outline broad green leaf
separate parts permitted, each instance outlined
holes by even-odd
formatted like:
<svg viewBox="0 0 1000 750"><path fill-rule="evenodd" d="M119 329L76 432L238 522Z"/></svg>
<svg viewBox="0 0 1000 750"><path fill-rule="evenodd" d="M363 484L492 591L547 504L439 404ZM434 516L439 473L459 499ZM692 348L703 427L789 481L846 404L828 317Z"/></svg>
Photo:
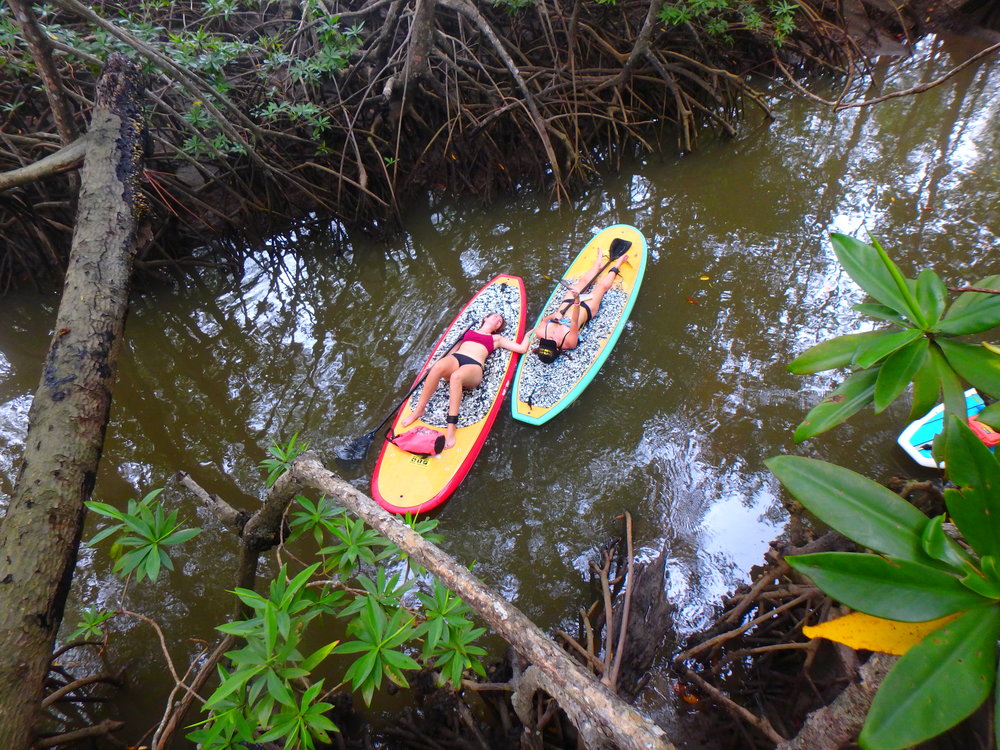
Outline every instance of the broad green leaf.
<svg viewBox="0 0 1000 750"><path fill-rule="evenodd" d="M356 689L368 681L381 681L380 674L377 670L378 667L377 652L373 651L367 651L350 665L344 676L344 680L352 680L352 689Z"/></svg>
<svg viewBox="0 0 1000 750"><path fill-rule="evenodd" d="M346 641L337 645L334 650L334 653L338 654L353 653L358 653L371 650L373 646L370 642L356 641Z"/></svg>
<svg viewBox="0 0 1000 750"><path fill-rule="evenodd" d="M917 277L915 293L918 304L926 316L928 325L932 326L939 322L946 308L947 288L937 273L930 269L923 269Z"/></svg>
<svg viewBox="0 0 1000 750"><path fill-rule="evenodd" d="M915 302L911 305L907 299L908 291L901 290L891 269L885 262L878 250L852 237L835 233L830 236L837 259L848 274L862 289L879 302L891 308L912 321L916 322L912 308Z"/></svg>
<svg viewBox="0 0 1000 750"><path fill-rule="evenodd" d="M92 511L101 515L112 518L119 521L123 520L124 514L116 508L108 504L96 501L85 501L85 506Z"/></svg>
<svg viewBox="0 0 1000 750"><path fill-rule="evenodd" d="M944 318L935 329L953 335L962 335L982 332L1000 325L1000 294L993 294L978 292L967 292L960 295L950 307ZM978 282L973 286L990 289L1000 289L1000 275L993 275Z"/></svg>
<svg viewBox="0 0 1000 750"><path fill-rule="evenodd" d="M825 432L846 420L873 400L875 387L880 368L874 367L851 375L838 387L808 413L802 423L797 427L793 436L795 442L800 442Z"/></svg>
<svg viewBox="0 0 1000 750"><path fill-rule="evenodd" d="M908 308L910 319L922 329L927 329L930 325L929 315L920 307L916 297L916 281L905 277L877 240L872 237L872 244L897 287Z"/></svg>
<svg viewBox="0 0 1000 750"><path fill-rule="evenodd" d="M338 641L333 641L316 650L300 664L301 668L309 672L313 670L332 653L338 644Z"/></svg>
<svg viewBox="0 0 1000 750"><path fill-rule="evenodd" d="M949 514L967 541L980 556L997 556L1000 552L1000 463L994 453L990 452L960 418L948 415L945 421L945 429L943 435L943 451L948 477L958 488L945 490L945 499Z"/></svg>
<svg viewBox="0 0 1000 750"><path fill-rule="evenodd" d="M854 365L860 369L867 369L901 348L922 337L923 333L915 328L902 331L879 331L880 335L860 344L855 354Z"/></svg>
<svg viewBox="0 0 1000 750"><path fill-rule="evenodd" d="M777 456L764 462L789 492L822 522L863 546L881 553L913 562L927 562L921 543L921 536L928 519L924 514L891 490L855 472L833 464L801 456Z"/></svg>
<svg viewBox="0 0 1000 750"><path fill-rule="evenodd" d="M935 368L938 379L941 384L946 412L965 416L967 412L963 388L960 380L935 342L929 348L930 357Z"/></svg>
<svg viewBox="0 0 1000 750"><path fill-rule="evenodd" d="M246 683L255 675L262 671L265 667L261 665L257 665L242 669L229 675L220 670L223 677L223 681L217 689L204 704L203 708L208 709L218 704L230 695L243 688Z"/></svg>
<svg viewBox="0 0 1000 750"><path fill-rule="evenodd" d="M857 650L868 650L897 655L901 655L920 642L925 636L956 618L958 614L923 622L907 623L875 617L861 612L853 612L815 626L802 626L802 633L809 638L823 638L843 644Z"/></svg>
<svg viewBox="0 0 1000 750"><path fill-rule="evenodd" d="M200 534L202 530L198 528L191 528L187 529L183 529L172 533L160 541L160 544L165 545L174 545L183 543L191 539Z"/></svg>
<svg viewBox="0 0 1000 750"><path fill-rule="evenodd" d="M937 373L935 361L930 355L929 343L926 356L913 377L913 399L909 418L912 420L920 418L929 412L938 402L941 386Z"/></svg>
<svg viewBox="0 0 1000 750"><path fill-rule="evenodd" d="M292 706L296 706L296 701L292 692L284 682L278 676L273 669L266 670L266 682L269 695L275 700L283 705Z"/></svg>
<svg viewBox="0 0 1000 750"><path fill-rule="evenodd" d="M321 565L321 563L315 563L302 571L289 583L281 601L281 606L286 607L290 604L300 589L307 584L311 577Z"/></svg>
<svg viewBox="0 0 1000 750"><path fill-rule="evenodd" d="M965 419L949 414L945 419L945 454L948 478L962 491L970 487L980 487L995 495L997 505L987 510L1000 517L1000 463L996 454L990 451L968 426Z"/></svg>
<svg viewBox="0 0 1000 750"><path fill-rule="evenodd" d="M991 605L970 611L931 634L904 655L885 678L872 704L859 740L863 749L901 750L940 734L971 714L988 696L995 682L997 665L997 639L1000 634L1000 608Z"/></svg>
<svg viewBox="0 0 1000 750"><path fill-rule="evenodd" d="M830 369L835 369L849 366L853 360L856 351L860 345L869 340L880 337L884 331L868 331L839 336L812 346L789 363L787 367L788 371L795 374L810 374Z"/></svg>
<svg viewBox="0 0 1000 750"><path fill-rule="evenodd" d="M978 594L986 598L1000 601L1000 585L986 578L982 572L970 565L966 574L961 579L962 583L968 588Z"/></svg>
<svg viewBox="0 0 1000 750"><path fill-rule="evenodd" d="M388 665L397 669L410 670L417 670L421 667L413 658L402 652L393 650L387 650L382 652L382 656Z"/></svg>
<svg viewBox="0 0 1000 750"><path fill-rule="evenodd" d="M874 413L880 413L892 403L905 389L925 362L929 361L928 347L929 343L926 338L921 337L888 356L881 368L876 382L874 396Z"/></svg>
<svg viewBox="0 0 1000 750"><path fill-rule="evenodd" d="M269 607L265 610L264 617L264 625L265 645L268 653L270 654L274 652L277 640L277 619L273 607Z"/></svg>
<svg viewBox="0 0 1000 750"><path fill-rule="evenodd" d="M876 303L861 303L852 305L851 309L874 318L906 327L913 324L891 308L887 306Z"/></svg>
<svg viewBox="0 0 1000 750"><path fill-rule="evenodd" d="M102 530L86 543L87 546L94 546L109 536L122 528L122 524L117 524Z"/></svg>
<svg viewBox="0 0 1000 750"><path fill-rule="evenodd" d="M824 593L854 609L875 616L907 622L919 622L937 618L983 605L989 601L969 590L954 576L930 566L898 559L889 559L866 553L819 553L810 555L792 556L785 558L790 565L811 579Z"/></svg>
<svg viewBox="0 0 1000 750"><path fill-rule="evenodd" d="M1000 400L989 405L977 415L977 420L996 429L1000 429Z"/></svg>
<svg viewBox="0 0 1000 750"><path fill-rule="evenodd" d="M946 339L938 338L937 342L952 368L963 378L979 390L996 398L1000 398L1000 356L983 347Z"/></svg>
<svg viewBox="0 0 1000 750"><path fill-rule="evenodd" d="M983 555L981 558L981 567L982 571L992 583L1000 584L1000 562L995 555Z"/></svg>
<svg viewBox="0 0 1000 750"><path fill-rule="evenodd" d="M927 556L945 563L955 573L960 576L966 574L974 563L973 558L959 545L945 533L942 527L945 516L941 515L931 519L925 526L921 538L923 549ZM985 595L981 590L976 592Z"/></svg>

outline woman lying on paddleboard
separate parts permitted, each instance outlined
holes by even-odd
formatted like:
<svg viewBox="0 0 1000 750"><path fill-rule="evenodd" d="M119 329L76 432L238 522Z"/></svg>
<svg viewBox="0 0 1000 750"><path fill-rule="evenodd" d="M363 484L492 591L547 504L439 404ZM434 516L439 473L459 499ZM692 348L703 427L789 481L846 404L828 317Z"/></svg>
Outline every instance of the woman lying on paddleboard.
<svg viewBox="0 0 1000 750"><path fill-rule="evenodd" d="M436 362L429 371L415 409L401 421L400 426L405 429L422 416L430 399L441 380L447 378L449 383L449 408L446 420L447 425L445 449L454 447L458 416L464 389L476 388L482 382L485 359L498 347L523 355L528 349L527 337L519 344L495 333L505 327L504 317L497 312L485 315L478 329L466 331L451 352Z"/></svg>
<svg viewBox="0 0 1000 750"><path fill-rule="evenodd" d="M595 283L591 293L585 301L581 301L580 293L593 281L604 265L599 254L591 269L578 280L568 287L567 292L569 296L561 301L558 311L542 318L533 332L539 341L535 351L541 361L547 364L553 362L561 352L578 347L580 329L598 314L603 297L613 284L622 267L628 260L628 252L618 258L615 264L609 267L605 275Z"/></svg>

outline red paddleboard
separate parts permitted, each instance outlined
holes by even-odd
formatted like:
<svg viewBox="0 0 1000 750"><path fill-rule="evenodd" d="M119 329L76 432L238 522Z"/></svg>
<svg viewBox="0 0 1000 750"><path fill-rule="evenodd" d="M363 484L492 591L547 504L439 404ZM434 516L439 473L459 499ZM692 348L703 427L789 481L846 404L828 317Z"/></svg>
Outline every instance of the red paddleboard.
<svg viewBox="0 0 1000 750"><path fill-rule="evenodd" d="M421 513L432 509L444 502L455 490L468 473L483 446L511 383L519 355L499 348L487 357L482 384L476 388L465 391L460 409L455 446L435 456L418 456L402 450L386 440L382 446L372 477L372 496L383 508L396 513ZM507 323L499 334L513 341L520 341L525 333L527 308L524 282L519 276L498 275L484 286L461 310L438 341L420 372L417 380L446 352L470 326L477 327L486 314L500 312ZM441 381L427 406L423 416L406 429L427 426L445 432L448 395L448 381ZM402 406L391 424L396 433L400 421L412 412L421 392L419 387Z"/></svg>

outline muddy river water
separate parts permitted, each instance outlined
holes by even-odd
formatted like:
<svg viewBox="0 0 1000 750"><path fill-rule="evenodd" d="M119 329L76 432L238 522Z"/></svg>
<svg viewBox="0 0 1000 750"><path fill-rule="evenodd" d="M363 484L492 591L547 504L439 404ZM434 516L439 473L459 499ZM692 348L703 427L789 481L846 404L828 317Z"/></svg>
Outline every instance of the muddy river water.
<svg viewBox="0 0 1000 750"><path fill-rule="evenodd" d="M791 451L830 460L882 481L894 474L923 475L894 444L909 407L902 400L878 416L864 412L831 433L796 447L792 427L837 379L789 375L785 364L809 345L863 325L851 308L864 295L836 265L828 233L874 234L910 277L926 265L955 286L1000 271L1000 82L996 61L977 66L921 96L836 113L775 89L777 119L769 124L748 122L735 140L707 140L697 153L639 160L568 205L553 205L546 194L528 193L490 207L432 198L406 216L404 233L387 243L311 225L272 239L272 251L253 255L237 278L218 273L140 292L131 308L97 499L122 506L183 470L239 507L252 508L263 491L260 461L270 440L298 433L332 465L336 449L374 427L406 390L435 340L468 297L498 272L524 277L532 319L565 266L595 231L612 223L631 223L645 234L651 251L645 281L625 333L595 382L570 409L542 428L514 422L505 408L467 481L437 513L446 548L545 628L574 627L576 610L591 601L586 565L622 524L614 518L628 509L643 555L667 548L669 596L676 607L670 640L708 623L718 597L744 580L788 521L779 486L762 464L770 456ZM207 514L177 498L183 514L208 529L178 557L178 570L155 586L131 587L128 605L159 620L179 656L226 617L237 544ZM0 509L9 496L59 295L26 293L0 298ZM132 637L110 647L109 660L129 666L129 687L117 710L145 727L159 715L167 688L154 636L136 623ZM939 77L980 47L970 40L931 38L886 76L885 89L904 88ZM122 591L103 549L83 551L67 615L70 625L85 602L114 607ZM657 677L642 700L667 725L674 710L664 677ZM367 492L376 449L344 477Z"/></svg>

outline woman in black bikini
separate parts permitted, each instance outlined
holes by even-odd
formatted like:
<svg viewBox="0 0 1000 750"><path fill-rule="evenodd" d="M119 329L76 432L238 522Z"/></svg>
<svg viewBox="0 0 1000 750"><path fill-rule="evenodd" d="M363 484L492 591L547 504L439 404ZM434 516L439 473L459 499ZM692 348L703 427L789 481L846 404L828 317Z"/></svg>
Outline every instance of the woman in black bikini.
<svg viewBox="0 0 1000 750"><path fill-rule="evenodd" d="M628 253L624 253L617 259L615 264L609 267L607 273L595 283L591 292L586 301L581 301L580 294L596 278L604 264L599 256L590 270L570 286L567 292L570 296L562 300L558 311L542 318L533 333L539 340L536 352L540 360L546 363L552 363L561 352L575 348L579 343L580 330L599 312L601 302L605 294L611 287L620 271L620 267L628 261Z"/></svg>
<svg viewBox="0 0 1000 750"><path fill-rule="evenodd" d="M491 313L484 317L478 329L466 331L452 352L436 362L429 371L415 409L401 421L401 427L406 428L422 416L430 399L441 380L447 378L449 383L449 410L446 419L447 426L445 448L454 447L460 405L464 389L476 388L483 380L483 366L487 358L497 347L523 354L529 349L527 337L519 344L495 333L503 329L505 322L503 316L498 313Z"/></svg>

